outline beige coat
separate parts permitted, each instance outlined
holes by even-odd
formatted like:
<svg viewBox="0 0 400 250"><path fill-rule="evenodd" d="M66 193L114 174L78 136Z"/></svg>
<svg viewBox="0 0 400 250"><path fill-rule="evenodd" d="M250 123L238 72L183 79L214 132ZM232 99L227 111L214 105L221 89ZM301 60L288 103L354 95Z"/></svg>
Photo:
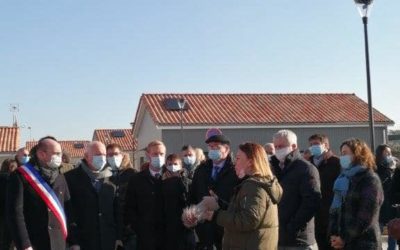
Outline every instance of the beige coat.
<svg viewBox="0 0 400 250"><path fill-rule="evenodd" d="M282 195L282 190L276 178L270 179L252 176L246 179L238 186L229 206L226 211L220 210L216 216L217 223L224 227L223 250L270 250L277 249L278 241L278 213L277 204L280 200Z"/></svg>

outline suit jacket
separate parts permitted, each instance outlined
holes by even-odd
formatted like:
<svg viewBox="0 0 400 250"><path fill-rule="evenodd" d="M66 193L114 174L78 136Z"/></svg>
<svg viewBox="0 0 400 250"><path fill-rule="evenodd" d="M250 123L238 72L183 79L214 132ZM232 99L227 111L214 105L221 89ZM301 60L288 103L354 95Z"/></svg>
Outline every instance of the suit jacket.
<svg viewBox="0 0 400 250"><path fill-rule="evenodd" d="M66 177L70 190L71 195L72 221L70 227L75 229L75 234L71 236L72 244L80 245L82 250L113 250L117 239L121 235L117 235L119 216L121 216L118 207L118 200L116 194L116 185L112 183L108 177L101 179L102 183L99 192L94 188L88 175L82 168L85 162L82 162L79 167L72 170L66 173Z"/></svg>
<svg viewBox="0 0 400 250"><path fill-rule="evenodd" d="M132 177L129 182L126 197L126 203L124 221L127 227L130 227L137 235L137 250L144 250L164 249L164 243L165 229L162 193L161 189L162 183L161 179L157 179L151 176L149 169L145 169Z"/></svg>
<svg viewBox="0 0 400 250"><path fill-rule="evenodd" d="M235 173L234 166L230 157L228 156L222 168L217 175L216 181L211 178L213 166L212 160L209 160L198 166L195 172L190 189L190 201L192 204L196 204L200 202L204 196L208 196L210 195L209 191L212 190L219 198L221 200L225 201L226 205L228 204L233 194L234 187L239 183L239 180ZM198 225L196 228L196 232L199 238L199 240L202 246L210 246L214 244L218 245L222 245L223 227L217 225L215 221L209 222L208 221Z"/></svg>
<svg viewBox="0 0 400 250"><path fill-rule="evenodd" d="M12 237L17 249L24 249L31 246L36 250L56 250L65 249L66 245L62 232L61 225L52 212L48 208L44 202L36 192L19 172L16 171L10 175L8 186L7 211L7 221ZM54 183L50 185L62 205L66 206L70 196L67 184L63 175L59 174ZM68 211L65 211L67 216L68 218Z"/></svg>

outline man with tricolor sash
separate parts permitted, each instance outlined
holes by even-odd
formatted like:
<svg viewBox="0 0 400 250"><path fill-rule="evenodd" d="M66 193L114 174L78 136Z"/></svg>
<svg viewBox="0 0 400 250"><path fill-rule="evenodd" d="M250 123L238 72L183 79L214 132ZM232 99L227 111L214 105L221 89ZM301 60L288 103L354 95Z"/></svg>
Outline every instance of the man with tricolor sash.
<svg viewBox="0 0 400 250"><path fill-rule="evenodd" d="M19 167L10 177L8 186L7 211L7 221L14 242L17 249L30 250L61 250L66 248L66 240L68 235L66 214L64 210L65 204L70 200L70 196L67 184L63 175L58 171L61 164L61 147L54 137L45 137L40 140L33 151L32 157L30 161Z"/></svg>

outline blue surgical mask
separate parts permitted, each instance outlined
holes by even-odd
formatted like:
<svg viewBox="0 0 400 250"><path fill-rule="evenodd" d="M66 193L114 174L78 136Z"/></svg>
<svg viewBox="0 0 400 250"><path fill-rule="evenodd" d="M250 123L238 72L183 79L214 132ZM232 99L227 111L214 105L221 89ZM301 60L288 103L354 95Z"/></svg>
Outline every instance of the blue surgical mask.
<svg viewBox="0 0 400 250"><path fill-rule="evenodd" d="M196 161L196 156L194 155L190 156L185 156L183 159L184 163L189 166L193 165Z"/></svg>
<svg viewBox="0 0 400 250"><path fill-rule="evenodd" d="M322 145L312 145L309 149L314 157L319 157L324 152L323 147Z"/></svg>
<svg viewBox="0 0 400 250"><path fill-rule="evenodd" d="M220 160L222 158L221 153L222 152L218 149L216 150L212 149L210 150L209 151L208 156L211 160L216 161Z"/></svg>
<svg viewBox="0 0 400 250"><path fill-rule="evenodd" d="M393 161L393 157L390 155L386 156L384 159L386 164L391 164Z"/></svg>
<svg viewBox="0 0 400 250"><path fill-rule="evenodd" d="M161 169L161 168L165 163L165 157L161 156L154 156L156 157L151 157L151 166L155 167L153 168Z"/></svg>
<svg viewBox="0 0 400 250"><path fill-rule="evenodd" d="M21 156L20 162L23 166L24 165L29 162L30 158L29 156L23 156L22 158Z"/></svg>
<svg viewBox="0 0 400 250"><path fill-rule="evenodd" d="M347 169L351 167L352 162L351 155L343 155L341 156L340 157L340 164L342 168L343 169Z"/></svg>
<svg viewBox="0 0 400 250"><path fill-rule="evenodd" d="M93 166L95 171L100 172L104 167L106 163L106 156L102 155L94 155L92 161L92 166Z"/></svg>

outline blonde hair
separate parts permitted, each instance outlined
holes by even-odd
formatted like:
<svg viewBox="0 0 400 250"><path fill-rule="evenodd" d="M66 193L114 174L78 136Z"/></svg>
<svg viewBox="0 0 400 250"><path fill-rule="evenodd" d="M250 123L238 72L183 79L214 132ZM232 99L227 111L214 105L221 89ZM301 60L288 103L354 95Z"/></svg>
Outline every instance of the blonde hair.
<svg viewBox="0 0 400 250"><path fill-rule="evenodd" d="M201 163L205 161L206 159L205 155L202 149L200 148L196 148L194 149L196 157L196 162L197 162Z"/></svg>
<svg viewBox="0 0 400 250"><path fill-rule="evenodd" d="M152 141L148 144L146 148L146 152L149 152L150 148L157 146L164 146L162 147L166 148L164 143L163 142L158 140L153 140L155 141Z"/></svg>
<svg viewBox="0 0 400 250"><path fill-rule="evenodd" d="M239 146L239 150L241 150L251 162L251 168L250 173L251 175L255 175L263 177L268 177L272 178L273 174L270 167L267 155L262 145L255 143L249 142L245 142L247 143L241 144Z"/></svg>
<svg viewBox="0 0 400 250"><path fill-rule="evenodd" d="M123 156L121 164L121 170L122 170L131 169L129 168L133 169L133 167L132 163L130 159L130 155L127 153L123 153L122 152Z"/></svg>

